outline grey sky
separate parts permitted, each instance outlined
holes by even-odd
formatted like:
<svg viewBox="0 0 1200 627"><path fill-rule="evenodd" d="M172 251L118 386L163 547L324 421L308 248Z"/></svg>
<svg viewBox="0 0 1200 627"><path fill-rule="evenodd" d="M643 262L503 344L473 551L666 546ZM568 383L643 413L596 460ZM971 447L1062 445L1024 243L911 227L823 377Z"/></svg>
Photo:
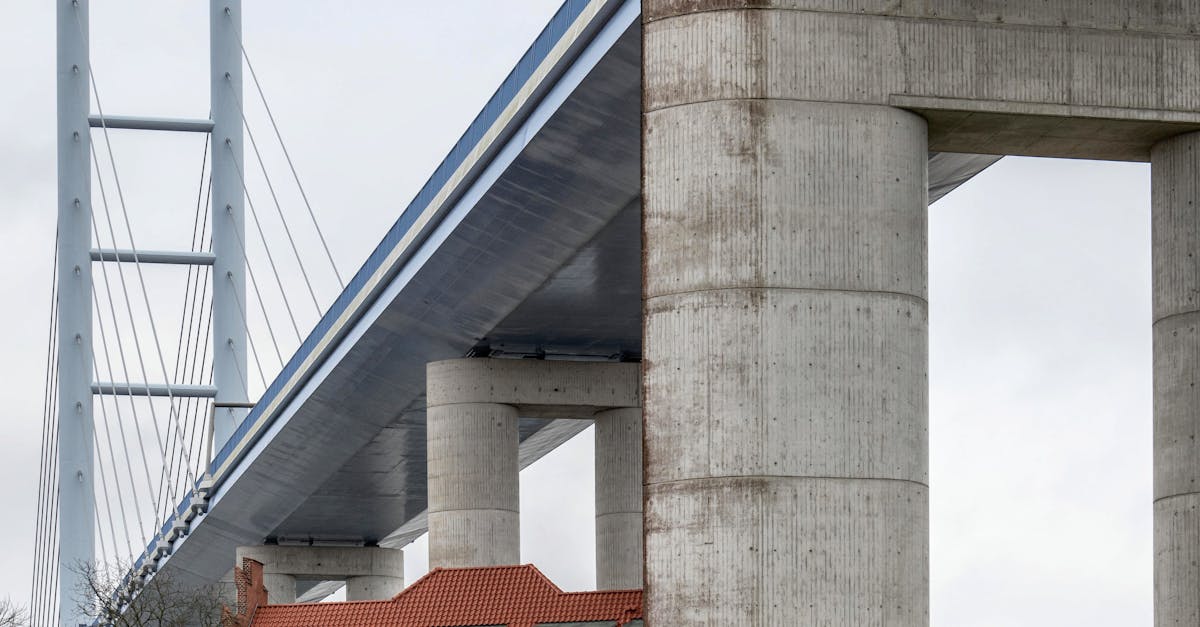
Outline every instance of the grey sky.
<svg viewBox="0 0 1200 627"><path fill-rule="evenodd" d="M1151 623L1149 167L1142 165L1007 158L930 209L932 573L933 623L940 626L1135 625ZM262 1L245 2L245 42L344 276L356 269L559 5L559 0L331 3ZM54 10L51 2L9 3L0 36L0 68L7 79L0 95L0 243L9 263L0 265L1 335L0 468L9 479L0 486L7 513L0 523L0 594L27 599L31 566L48 290L55 215ZM93 62L106 114L207 115L207 2L93 2ZM590 430L522 475L523 559L534 562L565 589L593 585ZM160 248L186 245L190 231L202 139L122 134L113 141L139 247ZM178 320L177 276L151 276L155 310L165 320ZM324 303L337 293L331 274L321 265L316 288ZM263 144L270 133L262 112L247 105L253 131ZM424 568L423 541L408 549L409 580ZM267 157L273 180L285 181L286 165L275 154ZM299 243L315 257L319 247L306 230ZM299 274L288 270L285 282L299 289ZM299 314L305 326L317 318L311 308ZM284 196L289 212L297 211L295 195Z"/></svg>

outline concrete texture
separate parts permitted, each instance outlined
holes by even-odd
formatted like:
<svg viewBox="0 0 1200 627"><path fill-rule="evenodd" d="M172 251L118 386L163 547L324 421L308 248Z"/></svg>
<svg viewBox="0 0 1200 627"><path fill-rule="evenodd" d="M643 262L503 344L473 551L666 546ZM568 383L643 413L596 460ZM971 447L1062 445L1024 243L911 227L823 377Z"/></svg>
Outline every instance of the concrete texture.
<svg viewBox="0 0 1200 627"><path fill-rule="evenodd" d="M641 406L640 365L636 363L580 362L552 360L510 359L454 359L429 363L427 370L427 402L431 406L453 403L502 403L520 408L520 414L525 417L592 418L595 412L603 409Z"/></svg>
<svg viewBox="0 0 1200 627"><path fill-rule="evenodd" d="M1200 55L1196 55L1198 11L1193 3L1157 3L1110 0L1027 3L996 0L985 2L852 0L844 3L827 0L648 0L644 2L646 58L673 58L672 62L645 65L645 106L651 111L684 102L757 98L890 105L918 110L930 120L930 150L937 150L1148 161L1152 145L1166 137L1200 127Z"/></svg>
<svg viewBox="0 0 1200 627"><path fill-rule="evenodd" d="M275 573L264 573L263 578L263 585L267 592L268 603L275 604L291 604L296 603L297 597L296 577L287 574Z"/></svg>
<svg viewBox="0 0 1200 627"><path fill-rule="evenodd" d="M882 70L871 55L883 44L857 41L834 20L867 18L790 11L721 11L722 3L648 3L645 37L644 197L645 539L647 624L908 626L928 624L926 197L927 127L922 117L886 105L886 91L872 99ZM668 5L698 12L658 21L657 10Z"/></svg>
<svg viewBox="0 0 1200 627"><path fill-rule="evenodd" d="M612 410L598 413L595 418L596 581L598 590L640 589L642 585L643 540L642 439L642 412L640 408Z"/></svg>
<svg viewBox="0 0 1200 627"><path fill-rule="evenodd" d="M376 547L346 547L262 545L239 547L236 556L238 564L247 556L263 564L264 584L268 591L271 603L295 603L297 595L296 580L313 580L346 581L347 600L377 600L390 598L404 588L404 562L402 550Z"/></svg>
<svg viewBox="0 0 1200 627"><path fill-rule="evenodd" d="M1200 133L1191 133L1162 142L1153 150L1152 175L1154 426L1154 469L1155 625L1200 625L1200 441L1200 318Z"/></svg>
<svg viewBox="0 0 1200 627"><path fill-rule="evenodd" d="M404 577L384 576L362 576L347 578L346 583L346 601L386 600L392 598L404 590Z"/></svg>
<svg viewBox="0 0 1200 627"><path fill-rule="evenodd" d="M430 567L514 564L519 560L517 417L534 415L549 418L596 419L596 485L597 579L600 589L628 589L641 587L642 539L641 368L637 363L584 362L507 359L451 359L427 364Z"/></svg>
<svg viewBox="0 0 1200 627"><path fill-rule="evenodd" d="M458 403L428 407L427 415L429 567L465 567L518 564L520 559L518 449L518 412L513 406L493 403Z"/></svg>

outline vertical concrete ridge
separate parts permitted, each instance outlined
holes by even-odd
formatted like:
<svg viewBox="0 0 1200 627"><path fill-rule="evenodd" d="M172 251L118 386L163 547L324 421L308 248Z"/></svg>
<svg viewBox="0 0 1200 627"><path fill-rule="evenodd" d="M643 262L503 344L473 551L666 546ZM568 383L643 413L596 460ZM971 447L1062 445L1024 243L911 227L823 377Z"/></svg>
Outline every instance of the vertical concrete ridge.
<svg viewBox="0 0 1200 627"><path fill-rule="evenodd" d="M1200 318L1191 314L1200 304L1200 133L1188 133L1161 142L1152 149L1152 225L1153 309L1156 322L1152 327L1154 380L1154 490L1155 624L1160 626L1200 624L1200 498L1200 390Z"/></svg>
<svg viewBox="0 0 1200 627"><path fill-rule="evenodd" d="M926 127L922 117L890 107L769 100L722 100L648 112L645 116L645 203L655 207L644 215L648 271L645 277L644 297L706 289L758 286L892 292L926 298L926 212L911 210L910 199L925 199L927 192L927 160L913 164L906 146L925 143ZM846 177L820 177L834 153Z"/></svg>
<svg viewBox="0 0 1200 627"><path fill-rule="evenodd" d="M595 460L596 570L597 588L601 590L637 589L642 587L643 529L643 493L642 410L637 408L600 411L595 417Z"/></svg>
<svg viewBox="0 0 1200 627"><path fill-rule="evenodd" d="M645 449L645 595L647 624L915 626L928 625L927 274L927 124L916 114L886 106L886 96L905 81L896 22L857 16L763 10L705 11L727 3L671 2L689 15L644 26L643 196Z"/></svg>
<svg viewBox="0 0 1200 627"><path fill-rule="evenodd" d="M646 540L647 556L684 555L690 563L669 569L647 567L646 593L653 599L649 609L659 624L718 625L919 625L928 623L928 496L926 488L910 482L866 481L837 482L820 479L777 477L710 479L698 485L647 485Z"/></svg>
<svg viewBox="0 0 1200 627"><path fill-rule="evenodd" d="M1200 494L1180 494L1158 500L1154 504L1154 625L1162 627L1200 624L1200 593L1196 590L1200 579L1197 565L1200 561L1200 503Z"/></svg>
<svg viewBox="0 0 1200 627"><path fill-rule="evenodd" d="M647 392L647 441L656 443L646 451L646 483L712 476L796 476L886 478L927 483L927 307L908 299L853 292L819 292L739 289L700 292L646 300L646 337L670 342L670 351L646 351L644 363ZM680 391L650 399L655 389ZM651 419L660 416L671 418L667 423Z"/></svg>
<svg viewBox="0 0 1200 627"><path fill-rule="evenodd" d="M1200 209L1197 205L1200 193L1200 133L1189 133L1166 140L1155 146L1151 154L1153 174L1152 181L1152 194L1154 209L1152 224L1153 247L1152 252L1153 273L1154 319L1159 320L1174 314L1200 310L1200 250L1196 247L1200 238Z"/></svg>
<svg viewBox="0 0 1200 627"><path fill-rule="evenodd" d="M518 417L515 407L500 404L469 403L429 407L427 413L429 567L459 567L516 564L520 558L519 514Z"/></svg>

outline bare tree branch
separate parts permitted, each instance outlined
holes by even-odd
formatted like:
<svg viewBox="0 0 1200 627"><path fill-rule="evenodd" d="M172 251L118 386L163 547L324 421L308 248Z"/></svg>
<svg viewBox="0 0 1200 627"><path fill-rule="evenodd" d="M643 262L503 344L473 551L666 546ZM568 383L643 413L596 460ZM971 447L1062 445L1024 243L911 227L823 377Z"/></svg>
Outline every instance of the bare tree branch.
<svg viewBox="0 0 1200 627"><path fill-rule="evenodd" d="M158 573L136 589L127 585L131 569L124 563L109 566L86 565L78 570L82 577L79 610L98 624L118 627L225 627L222 616L222 600L219 586L190 586L173 580L168 574ZM137 593L131 598L122 592L135 589Z"/></svg>
<svg viewBox="0 0 1200 627"><path fill-rule="evenodd" d="M0 602L0 627L24 627L29 625L29 616L27 610L23 607L6 598Z"/></svg>

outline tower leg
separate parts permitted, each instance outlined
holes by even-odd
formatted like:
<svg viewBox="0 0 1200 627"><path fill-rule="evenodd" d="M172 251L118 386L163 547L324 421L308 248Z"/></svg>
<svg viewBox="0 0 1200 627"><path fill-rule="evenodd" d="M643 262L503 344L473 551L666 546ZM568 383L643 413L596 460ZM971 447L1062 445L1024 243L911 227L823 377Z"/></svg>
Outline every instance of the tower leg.
<svg viewBox="0 0 1200 627"><path fill-rule="evenodd" d="M90 132L87 118L90 105L89 82L89 10L87 0L57 0L57 9L58 187L58 355L58 556L58 615L60 624L74 626L88 622L80 609L85 583L82 570L95 565L95 505L93 481L94 436L92 382L93 369L92 332L91 208Z"/></svg>
<svg viewBox="0 0 1200 627"><path fill-rule="evenodd" d="M241 0L210 0L210 67L211 113L214 124L211 137L212 169L212 243L215 260L213 270L213 379L217 390L216 403L244 404L248 401L246 312L240 309L247 306L244 250L245 234L244 196L239 166L244 167L242 107L242 62L239 35L241 31ZM245 416L246 409L234 407L218 407L214 412L212 454L217 455Z"/></svg>

